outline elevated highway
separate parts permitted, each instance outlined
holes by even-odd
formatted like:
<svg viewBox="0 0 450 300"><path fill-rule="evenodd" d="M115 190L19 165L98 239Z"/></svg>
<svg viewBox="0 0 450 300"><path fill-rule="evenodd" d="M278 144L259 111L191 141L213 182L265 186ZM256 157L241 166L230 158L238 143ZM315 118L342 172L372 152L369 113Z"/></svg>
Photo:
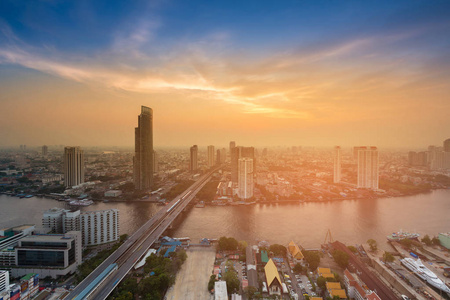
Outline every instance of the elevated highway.
<svg viewBox="0 0 450 300"><path fill-rule="evenodd" d="M151 246L164 232L176 218L186 207L200 190L211 178L211 175L219 168L216 168L201 177L185 191L178 196L160 210L153 216L140 228L133 234L113 253L88 276L71 292L63 299L106 299L108 296L126 275L140 258L146 253ZM99 285L94 287L88 296L79 297L96 278L114 262L118 265L117 270L113 272L104 280Z"/></svg>

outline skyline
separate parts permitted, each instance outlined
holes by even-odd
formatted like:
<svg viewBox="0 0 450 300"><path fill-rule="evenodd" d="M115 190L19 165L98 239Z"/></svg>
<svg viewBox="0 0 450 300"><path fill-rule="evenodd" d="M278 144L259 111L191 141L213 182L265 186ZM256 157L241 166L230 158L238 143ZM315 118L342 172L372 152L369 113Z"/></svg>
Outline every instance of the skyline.
<svg viewBox="0 0 450 300"><path fill-rule="evenodd" d="M110 146L133 147L135 119L141 105L154 109L154 147L204 145L225 145L232 140L246 146L291 145L318 146L339 146L375 145L380 148L395 147L425 148L429 145L440 145L449 135L450 58L448 54L450 22L450 3L443 1L432 2L409 1L366 3L352 2L307 2L282 4L267 2L230 3L226 4L193 2L188 4L175 1L120 5L116 3L21 3L20 7L12 1L0 2L0 127L1 147L51 145Z"/></svg>

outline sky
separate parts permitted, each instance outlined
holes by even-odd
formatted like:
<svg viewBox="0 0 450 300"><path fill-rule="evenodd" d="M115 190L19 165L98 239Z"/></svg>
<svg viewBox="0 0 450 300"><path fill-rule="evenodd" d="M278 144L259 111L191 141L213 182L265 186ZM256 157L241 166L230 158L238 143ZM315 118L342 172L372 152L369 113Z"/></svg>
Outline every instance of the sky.
<svg viewBox="0 0 450 300"><path fill-rule="evenodd" d="M141 104L153 108L154 146L226 145L232 140L242 146L273 146L277 145L332 146L374 145L380 147L424 148L430 145L439 145L450 136L450 1L226 1L61 1L57 0L35 1L1 0L0 5L0 147L53 145L106 146L134 146L134 133Z"/></svg>

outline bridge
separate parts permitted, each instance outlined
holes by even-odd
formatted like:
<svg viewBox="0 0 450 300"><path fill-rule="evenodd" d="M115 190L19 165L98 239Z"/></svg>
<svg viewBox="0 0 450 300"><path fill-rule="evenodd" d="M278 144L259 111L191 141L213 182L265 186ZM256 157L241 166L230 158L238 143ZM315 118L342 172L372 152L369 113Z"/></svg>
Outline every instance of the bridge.
<svg viewBox="0 0 450 300"><path fill-rule="evenodd" d="M205 184L210 180L211 176L218 168L215 168L208 173L202 176L185 191L178 196L160 210L153 216L140 228L133 234L113 253L104 261L89 275L70 292L64 299L106 299L109 295L136 263L149 249L154 242L158 239L176 218L186 207ZM111 268L111 264L117 264L117 268ZM107 269L112 269L110 273L105 274ZM101 276L105 277L98 280ZM96 281L99 283L93 285Z"/></svg>

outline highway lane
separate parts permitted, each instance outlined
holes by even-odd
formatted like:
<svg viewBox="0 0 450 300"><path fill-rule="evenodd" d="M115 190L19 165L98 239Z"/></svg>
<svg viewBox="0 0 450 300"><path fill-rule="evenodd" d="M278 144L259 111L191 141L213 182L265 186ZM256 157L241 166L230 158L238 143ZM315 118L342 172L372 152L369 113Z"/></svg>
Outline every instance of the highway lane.
<svg viewBox="0 0 450 300"><path fill-rule="evenodd" d="M140 228L121 246L75 288L65 299L73 299L80 293L98 276L111 264L115 262L119 263L119 269L111 274L97 290L93 295L92 299L105 299L114 288L118 284L134 265L146 252L167 228L192 199L194 198L196 193L207 183L213 173L217 168L201 177L189 188L174 199L166 206L161 209ZM178 205L176 206L168 213L168 210L179 201Z"/></svg>

